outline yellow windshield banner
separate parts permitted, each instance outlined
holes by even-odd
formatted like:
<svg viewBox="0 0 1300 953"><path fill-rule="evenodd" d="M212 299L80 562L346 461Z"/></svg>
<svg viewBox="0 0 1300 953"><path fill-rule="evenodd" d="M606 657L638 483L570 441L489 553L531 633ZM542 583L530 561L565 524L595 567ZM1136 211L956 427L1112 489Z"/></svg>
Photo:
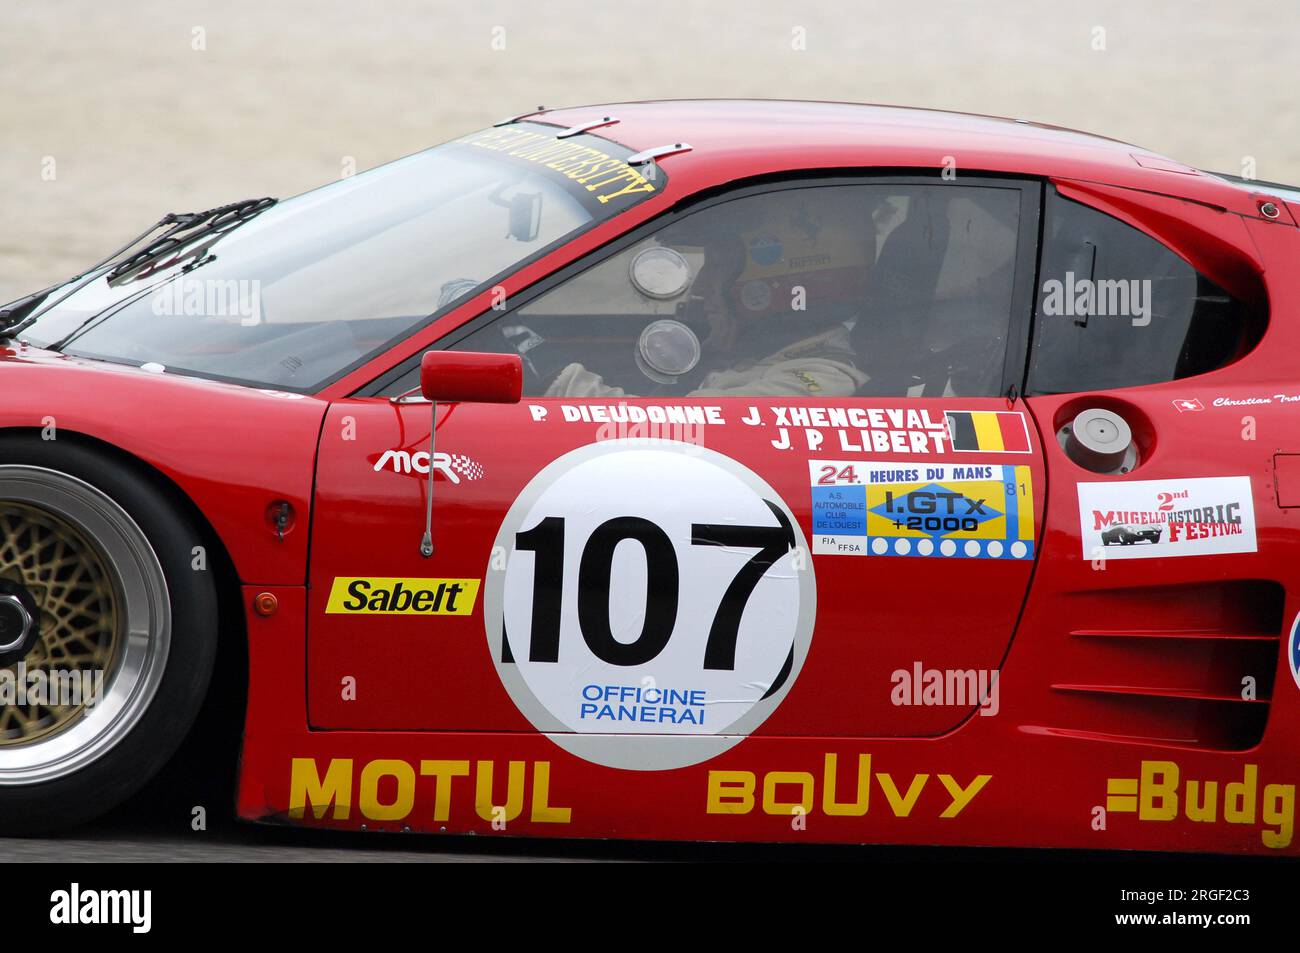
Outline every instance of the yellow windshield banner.
<svg viewBox="0 0 1300 953"><path fill-rule="evenodd" d="M557 140L551 135L514 127L500 127L477 132L457 140L461 144L489 150L520 160L536 164L561 175L568 180L580 186L602 205L621 197L655 192L655 185L624 161L595 148L574 142Z"/></svg>

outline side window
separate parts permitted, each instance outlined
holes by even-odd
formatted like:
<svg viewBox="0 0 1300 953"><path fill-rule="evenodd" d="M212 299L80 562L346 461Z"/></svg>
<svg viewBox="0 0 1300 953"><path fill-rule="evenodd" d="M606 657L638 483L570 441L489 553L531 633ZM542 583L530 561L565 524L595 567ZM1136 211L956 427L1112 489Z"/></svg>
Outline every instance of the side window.
<svg viewBox="0 0 1300 953"><path fill-rule="evenodd" d="M525 360L525 394L556 397L699 396L991 396L999 393L1011 314L1021 197L1020 187L881 184L794 187L749 195L700 209L586 269L458 342L457 350L517 350Z"/></svg>
<svg viewBox="0 0 1300 953"><path fill-rule="evenodd" d="M1108 215L1048 191L1038 302L1027 391L1031 394L1064 393L1117 388L1170 381L1223 367L1255 344L1262 326L1259 318L1156 239Z"/></svg>

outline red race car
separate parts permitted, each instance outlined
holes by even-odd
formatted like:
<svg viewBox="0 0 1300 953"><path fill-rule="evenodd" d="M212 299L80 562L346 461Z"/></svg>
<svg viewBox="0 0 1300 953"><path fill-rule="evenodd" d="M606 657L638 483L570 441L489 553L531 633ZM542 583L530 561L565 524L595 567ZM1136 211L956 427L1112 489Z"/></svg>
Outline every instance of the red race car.
<svg viewBox="0 0 1300 953"><path fill-rule="evenodd" d="M289 200L259 199L166 219L92 270L3 308L0 426L0 826L18 833L79 822L131 795L180 745L208 689L218 642L247 647L247 700L238 800L241 818L318 827L629 838L979 845L1292 853L1300 748L1300 374L1300 191L1209 174L1120 142L1019 121L847 104L709 101L540 110Z"/></svg>

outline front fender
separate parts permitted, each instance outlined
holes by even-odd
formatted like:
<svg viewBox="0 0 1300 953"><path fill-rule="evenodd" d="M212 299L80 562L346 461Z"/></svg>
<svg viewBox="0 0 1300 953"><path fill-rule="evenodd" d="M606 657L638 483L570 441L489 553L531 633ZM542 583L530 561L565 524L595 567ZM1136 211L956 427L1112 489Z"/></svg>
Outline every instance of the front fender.
<svg viewBox="0 0 1300 953"><path fill-rule="evenodd" d="M226 545L241 582L269 585L304 585L316 450L327 403L317 398L145 371L136 368L74 358L17 344L0 348L0 429L33 428L52 441L73 433L107 443L157 469L176 484L204 514ZM293 514L282 540L269 514L284 501Z"/></svg>

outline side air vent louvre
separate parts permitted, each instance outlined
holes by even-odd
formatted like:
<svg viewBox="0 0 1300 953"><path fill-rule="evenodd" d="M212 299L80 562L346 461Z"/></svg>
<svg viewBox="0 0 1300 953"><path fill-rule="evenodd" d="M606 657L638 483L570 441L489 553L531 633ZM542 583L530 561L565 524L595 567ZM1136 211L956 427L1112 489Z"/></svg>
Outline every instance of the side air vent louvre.
<svg viewBox="0 0 1300 953"><path fill-rule="evenodd" d="M1026 726L1026 730L1121 742L1152 742L1218 750L1245 750L1259 743L1267 723L1277 666L1284 594L1279 584L1262 580L1231 580L1172 586L1079 592L1068 616L1074 624L1065 638L1051 686L1055 727Z"/></svg>

